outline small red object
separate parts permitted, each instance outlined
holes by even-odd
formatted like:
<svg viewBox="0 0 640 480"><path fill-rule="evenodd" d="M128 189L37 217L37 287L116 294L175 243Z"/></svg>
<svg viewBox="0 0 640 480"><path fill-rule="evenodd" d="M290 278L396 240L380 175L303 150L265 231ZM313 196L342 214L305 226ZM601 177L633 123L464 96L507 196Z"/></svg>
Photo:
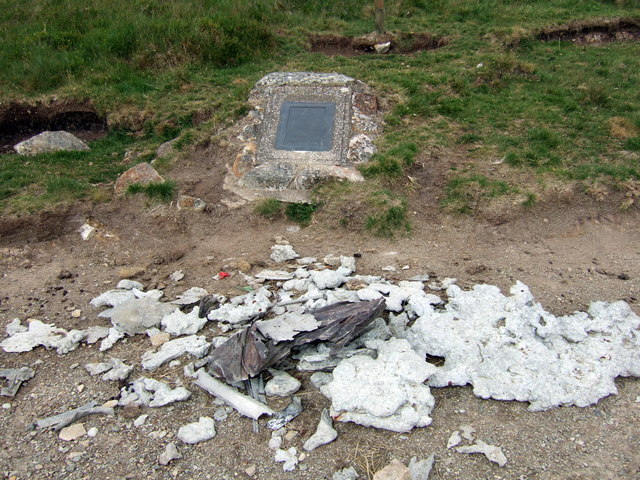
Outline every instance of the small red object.
<svg viewBox="0 0 640 480"><path fill-rule="evenodd" d="M230 275L230 274L226 272L222 271L221 270L218 275L220 279L226 278L231 276Z"/></svg>

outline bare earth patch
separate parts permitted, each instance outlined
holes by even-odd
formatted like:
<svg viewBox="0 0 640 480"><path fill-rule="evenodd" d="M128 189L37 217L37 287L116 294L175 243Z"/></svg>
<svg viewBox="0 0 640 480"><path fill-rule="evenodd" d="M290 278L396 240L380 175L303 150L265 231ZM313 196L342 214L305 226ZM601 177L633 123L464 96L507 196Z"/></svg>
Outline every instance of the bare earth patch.
<svg viewBox="0 0 640 480"><path fill-rule="evenodd" d="M617 19L598 21L592 21L574 22L569 24L556 26L545 29L538 34L538 38L545 41L570 41L580 45L595 45L620 41L638 41L640 38L640 19L628 18L630 19Z"/></svg>
<svg viewBox="0 0 640 480"><path fill-rule="evenodd" d="M126 276L142 282L147 289L161 288L169 299L195 285L229 297L245 293L246 282L238 270L251 265L250 275L270 265L269 254L277 236L286 237L301 256L358 255L358 273L381 275L397 280L428 273L435 282L454 276L463 289L479 283L495 284L505 291L518 280L527 284L538 302L555 315L584 310L594 300L626 300L637 314L640 291L640 215L635 207L622 214L616 206L578 194L526 208L503 208L498 216L461 217L444 214L437 207L443 180L435 159L419 159L425 166L413 172L415 185L409 191L413 229L410 235L393 240L374 238L317 221L296 232L286 220L270 222L254 213L250 203L231 210L220 203L230 195L220 187L223 173L224 151L201 152L174 170L180 190L202 198L210 205L203 214L150 204L141 197L129 197L94 206L80 205L53 213L0 219L0 332L13 318L33 318L68 329L108 324L88 302ZM136 366L131 380L141 375L140 356L152 346L146 335L137 335L101 354L96 346L82 347L64 356L40 348L24 354L0 353L1 368L32 366L36 374L2 410L3 445L0 451L0 471L6 478L127 479L159 478L222 479L249 478L244 471L255 464L258 479L330 479L336 470L354 465L363 479L395 457L407 464L411 457L437 456L431 480L467 478L588 479L629 479L640 475L640 457L637 453L640 383L637 379L618 379L619 393L587 408L560 408L538 413L527 412L527 404L476 399L470 387L431 389L436 399L432 425L403 435L350 424L335 423L339 439L310 453L296 473L284 473L267 445L271 432L264 428L253 434L251 421L232 412L226 420L216 423L216 438L190 447L175 438L179 427L212 414L219 407L182 372L182 366L164 366L149 376L189 388L193 394L190 400L157 409L119 409L114 417L94 416L82 420L86 428L97 427L97 435L65 443L55 432L31 431L28 426L37 419L77 407L93 399L101 403L117 396L123 384L89 376L83 365L107 360L112 356ZM292 372L302 383L303 414L287 427L299 433L282 448L299 448L314 431L321 411L330 402L309 383L309 374ZM502 469L479 455L463 455L445 447L450 435L464 425L474 426L476 438L501 447L509 462ZM169 442L175 442L184 458L161 467L157 459ZM98 228L96 236L84 242L76 230L86 221ZM200 332L210 338L219 333L212 321ZM150 416L140 428L132 422L143 413ZM168 277L179 269L186 275L178 283ZM230 278L216 279L220 270L231 274ZM270 401L275 410L285 407L282 402Z"/></svg>
<svg viewBox="0 0 640 480"><path fill-rule="evenodd" d="M335 55L350 56L376 53L375 45L390 43L389 54L410 54L440 48L448 43L446 39L433 36L427 33L387 33L379 35L375 33L359 37L350 37L333 34L321 35L313 35L309 37L312 52L318 52L327 55Z"/></svg>

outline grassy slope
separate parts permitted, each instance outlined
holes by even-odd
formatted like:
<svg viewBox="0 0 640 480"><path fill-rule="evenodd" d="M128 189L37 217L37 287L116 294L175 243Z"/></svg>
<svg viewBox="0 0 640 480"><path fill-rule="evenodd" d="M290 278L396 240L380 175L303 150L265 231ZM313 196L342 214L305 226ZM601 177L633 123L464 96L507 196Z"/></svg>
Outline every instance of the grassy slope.
<svg viewBox="0 0 640 480"><path fill-rule="evenodd" d="M185 142L200 141L244 112L246 96L252 84L264 74L276 70L338 71L364 80L386 94L392 103L385 137L378 142L381 153L368 173L381 179L381 186L394 186L387 179L402 176L419 152L470 145L472 159L499 158L532 178L556 178L609 183L640 179L639 159L640 103L640 59L638 43L612 43L595 47L583 47L563 42L542 43L532 37L540 28L570 21L627 16L640 17L638 0L592 0L408 0L386 1L388 30L423 31L449 38L448 47L412 56L327 57L305 51L307 32L332 32L356 36L373 30L372 2L366 0L334 2L315 0L233 0L166 2L150 0L40 1L35 5L7 0L0 12L0 25L6 34L0 54L0 99L65 97L90 98L108 117L113 129L139 132L135 137L118 132L94 146L92 154L44 156L26 163L12 155L0 157L0 201L14 210L39 208L58 199L87 194L86 184L112 180L123 167L116 165L127 147L148 148L182 133ZM448 206L457 211L469 210L464 191L471 186L489 196L521 191L521 186L488 177L470 162L449 184ZM622 123L631 139L612 135L612 123ZM194 127L193 117L211 111L211 119ZM28 168L42 162L47 169Z"/></svg>

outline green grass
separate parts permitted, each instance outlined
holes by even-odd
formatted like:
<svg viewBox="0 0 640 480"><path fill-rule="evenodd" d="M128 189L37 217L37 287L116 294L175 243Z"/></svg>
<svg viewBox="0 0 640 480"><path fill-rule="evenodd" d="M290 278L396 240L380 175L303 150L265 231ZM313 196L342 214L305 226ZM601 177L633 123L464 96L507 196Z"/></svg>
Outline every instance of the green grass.
<svg viewBox="0 0 640 480"><path fill-rule="evenodd" d="M559 181L587 181L612 182L640 178L640 137L620 138L610 133L610 118L619 117L640 130L640 59L637 42L618 42L586 47L569 42L541 42L535 36L542 28L572 21L622 17L640 18L640 4L635 0L386 0L387 30L426 32L449 40L443 48L413 55L330 57L306 51L308 33L364 34L373 31L373 2L366 0L323 1L317 0L194 0L174 3L155 0L98 0L88 3L77 0L24 2L7 0L0 12L3 46L0 50L0 101L88 97L108 119L110 127L121 130L91 144L91 153L43 155L26 160L15 155L0 155L0 207L10 210L31 210L43 205L90 196L95 184L113 181L126 167L120 164L125 149L143 149L178 136L181 152L198 143L207 143L213 135L248 111L247 95L257 79L272 71L300 70L343 73L369 83L385 98L385 135L375 140L380 152L360 169L371 183L377 179L401 200L392 210L380 205L381 218L373 214L370 228L402 218L402 182L419 156L428 159L431 152L466 149L470 162L504 157L500 175L482 171L485 181L466 174L448 184L446 209L464 210L477 199L491 198L504 182L507 189L527 190L518 184L526 176L533 183L547 175ZM401 219L394 229L404 230Z"/></svg>
<svg viewBox="0 0 640 480"><path fill-rule="evenodd" d="M175 182L171 181L166 181L162 182L153 182L146 184L135 183L131 184L127 187L126 194L133 195L141 193L146 195L149 199L153 199L165 202L171 201L175 195Z"/></svg>
<svg viewBox="0 0 640 480"><path fill-rule="evenodd" d="M133 138L122 132L114 131L105 137L90 143L92 151L82 152L60 152L24 157L12 154L0 155L0 206L17 212L26 211L33 211L48 205L52 205L74 199L89 197L97 185L116 180L118 175L129 167L120 163L128 146L134 142ZM21 195L26 197L20 200Z"/></svg>
<svg viewBox="0 0 640 480"><path fill-rule="evenodd" d="M386 189L372 193L371 200L374 212L366 217L365 228L377 236L391 238L399 234L411 232L411 225L407 217L407 203L405 199L398 195Z"/></svg>

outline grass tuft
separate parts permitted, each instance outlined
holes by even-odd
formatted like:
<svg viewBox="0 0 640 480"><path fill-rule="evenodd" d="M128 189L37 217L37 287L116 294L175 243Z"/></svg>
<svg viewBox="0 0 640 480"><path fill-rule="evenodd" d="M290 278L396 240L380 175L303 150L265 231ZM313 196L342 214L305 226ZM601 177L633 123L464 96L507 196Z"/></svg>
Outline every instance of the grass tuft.
<svg viewBox="0 0 640 480"><path fill-rule="evenodd" d="M318 209L318 205L314 204L304 203L288 203L285 208L285 213L288 218L293 221L303 226L308 226L311 222L313 213Z"/></svg>
<svg viewBox="0 0 640 480"><path fill-rule="evenodd" d="M254 211L258 214L272 220L277 218L281 216L283 212L283 206L282 202L274 198L268 198L258 202L254 207Z"/></svg>
<svg viewBox="0 0 640 480"><path fill-rule="evenodd" d="M141 193L145 194L148 198L159 200L163 202L168 202L172 200L175 195L175 182L171 181L165 181L163 182L154 182L146 184L135 183L128 185L126 193L132 195Z"/></svg>

